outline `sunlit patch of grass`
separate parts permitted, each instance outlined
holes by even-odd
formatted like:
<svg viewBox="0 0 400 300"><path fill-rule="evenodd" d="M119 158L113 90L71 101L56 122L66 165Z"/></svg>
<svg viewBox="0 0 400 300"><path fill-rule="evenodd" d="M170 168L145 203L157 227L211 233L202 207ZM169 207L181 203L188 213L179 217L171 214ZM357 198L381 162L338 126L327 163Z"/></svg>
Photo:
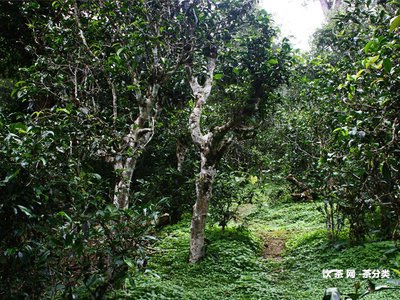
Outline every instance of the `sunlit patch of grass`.
<svg viewBox="0 0 400 300"><path fill-rule="evenodd" d="M267 203L259 203L257 206L253 207L251 212L249 212L246 218L248 224L252 227L256 229L273 231L280 230L309 230L323 228L324 226L324 219L322 214L317 209L322 205L318 203L285 203L280 205Z"/></svg>

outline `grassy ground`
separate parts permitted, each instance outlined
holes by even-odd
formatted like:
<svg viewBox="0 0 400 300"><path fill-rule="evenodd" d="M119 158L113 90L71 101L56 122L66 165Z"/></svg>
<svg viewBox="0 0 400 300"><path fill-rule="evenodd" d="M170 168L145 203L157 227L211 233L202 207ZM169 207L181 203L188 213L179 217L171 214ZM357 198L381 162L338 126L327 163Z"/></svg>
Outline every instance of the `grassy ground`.
<svg viewBox="0 0 400 300"><path fill-rule="evenodd" d="M354 292L353 284L359 280L364 288L366 284L361 275L353 279L322 279L322 269L356 269L358 274L364 269L380 269L393 267L393 261L400 257L391 242L372 242L354 247L343 241L333 245L327 241L322 215L318 212L314 203L273 203L267 195L261 203L246 206L241 208L242 221L246 226L231 225L223 234L219 228L210 226L206 231L209 242L206 259L198 264L187 264L188 255L190 216L185 217L179 224L167 227L162 231L160 240L157 246L158 251L150 260L147 271L139 276L133 276L130 282L130 287L124 291L120 291L117 297L132 299L303 299L320 300L326 287L339 287L341 291ZM363 299L400 299L400 291L387 291L370 295ZM378 280L377 283L384 283L386 280Z"/></svg>

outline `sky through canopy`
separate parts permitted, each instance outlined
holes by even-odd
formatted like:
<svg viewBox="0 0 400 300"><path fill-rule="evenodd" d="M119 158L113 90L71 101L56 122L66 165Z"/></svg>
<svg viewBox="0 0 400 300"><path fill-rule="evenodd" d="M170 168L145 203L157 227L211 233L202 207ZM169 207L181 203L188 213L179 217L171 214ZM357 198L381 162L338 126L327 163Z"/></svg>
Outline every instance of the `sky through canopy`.
<svg viewBox="0 0 400 300"><path fill-rule="evenodd" d="M306 6L304 0L260 0L260 7L264 9L272 15L275 22L280 28L283 36L293 36L289 38L295 46L305 51L310 49L309 42L310 38L313 33L323 22L324 18L322 10L318 1L308 1Z"/></svg>

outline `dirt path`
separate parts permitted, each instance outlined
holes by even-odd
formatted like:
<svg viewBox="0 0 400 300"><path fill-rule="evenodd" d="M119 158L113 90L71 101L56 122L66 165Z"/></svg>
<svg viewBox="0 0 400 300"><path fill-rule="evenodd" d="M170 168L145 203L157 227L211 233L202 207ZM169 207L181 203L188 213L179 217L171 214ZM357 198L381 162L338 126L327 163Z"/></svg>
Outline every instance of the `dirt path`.
<svg viewBox="0 0 400 300"><path fill-rule="evenodd" d="M285 244L289 237L287 232L282 230L270 231L258 230L254 223L252 228L262 240L263 246L262 254L263 258L270 259L278 260L278 261L282 260L284 249L285 251ZM252 212L254 205L252 204L243 204L239 209L239 218L242 220Z"/></svg>
<svg viewBox="0 0 400 300"><path fill-rule="evenodd" d="M282 259L282 255L285 248L286 238L282 237L276 237L272 235L265 234L261 236L261 237L263 241L263 247L264 245L263 253L262 253L264 258L271 259L280 260Z"/></svg>

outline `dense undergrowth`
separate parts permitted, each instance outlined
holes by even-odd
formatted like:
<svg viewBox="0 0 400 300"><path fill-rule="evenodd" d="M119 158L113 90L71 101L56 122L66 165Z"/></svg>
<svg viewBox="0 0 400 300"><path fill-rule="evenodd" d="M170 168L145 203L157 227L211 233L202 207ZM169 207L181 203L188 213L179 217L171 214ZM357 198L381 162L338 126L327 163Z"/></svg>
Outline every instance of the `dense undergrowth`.
<svg viewBox="0 0 400 300"><path fill-rule="evenodd" d="M399 262L400 255L395 249L391 241L371 241L361 245L352 245L345 239L333 243L328 241L322 215L318 210L319 203L274 203L266 197L261 201L241 208L240 214L244 223L248 225L248 229L238 224L232 224L223 232L217 226L209 226L207 231L208 245L206 259L197 264L188 264L188 249L190 229L189 215L177 224L164 228L160 234L160 239L155 249L155 253L149 260L148 269L138 277L133 275L126 290L118 291L115 296L131 299L302 299L322 299L325 288L338 286L342 292L349 293L354 292L354 285L358 280L364 289L368 282L359 275L354 279L323 279L322 269L356 269L357 273L361 273L363 269L383 269L396 267L396 258ZM264 236L286 240L285 248L277 258L265 258L264 251L269 244L265 244ZM364 299L399 299L400 291L387 291L369 295ZM386 280L373 280L377 284L386 284ZM396 277L393 271L391 277Z"/></svg>

